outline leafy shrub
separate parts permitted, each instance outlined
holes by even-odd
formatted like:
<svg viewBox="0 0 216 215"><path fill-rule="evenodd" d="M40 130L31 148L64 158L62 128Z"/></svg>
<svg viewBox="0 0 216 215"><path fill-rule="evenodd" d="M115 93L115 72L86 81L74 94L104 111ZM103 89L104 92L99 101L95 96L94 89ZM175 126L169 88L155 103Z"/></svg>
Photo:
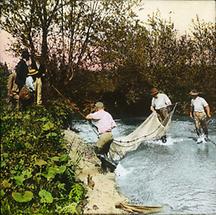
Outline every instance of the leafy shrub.
<svg viewBox="0 0 216 215"><path fill-rule="evenodd" d="M46 105L49 112L51 114L55 121L57 121L61 124L62 128L67 128L71 125L72 117L76 116L75 115L75 114L71 108L65 102L61 100L56 100L49 103L48 101L47 105Z"/></svg>
<svg viewBox="0 0 216 215"><path fill-rule="evenodd" d="M84 197L84 190L81 184L77 185L73 167L69 161L69 159L61 130L63 121L56 115L53 116L45 107L32 107L23 112L10 112L5 110L1 114L1 123L0 127L1 143L1 176L2 180L0 185L1 191L1 214L21 214L24 212L28 214L38 213L43 214L52 214L57 213L67 205L74 203L78 205ZM66 116L67 114L64 115L62 110L62 116Z"/></svg>

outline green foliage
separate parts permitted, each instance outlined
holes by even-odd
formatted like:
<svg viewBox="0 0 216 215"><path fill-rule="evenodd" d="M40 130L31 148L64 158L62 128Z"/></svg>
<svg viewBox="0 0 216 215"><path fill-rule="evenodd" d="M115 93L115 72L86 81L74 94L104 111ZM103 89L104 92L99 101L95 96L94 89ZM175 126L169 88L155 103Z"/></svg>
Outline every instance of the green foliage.
<svg viewBox="0 0 216 215"><path fill-rule="evenodd" d="M77 197L73 195L73 199L68 193L76 183L74 168L71 164L66 149L61 130L63 121L55 115L54 116L44 107L32 107L27 110L22 112L15 112L4 110L1 114L1 174L2 181L0 185L1 189L1 210L2 214L7 214L22 213L23 210L30 214L35 213L47 214L53 213L69 204L75 202L78 206L84 196L84 189L79 191L83 194L77 193Z"/></svg>
<svg viewBox="0 0 216 215"><path fill-rule="evenodd" d="M69 195L68 194L70 203L65 204L63 207L58 207L57 212L58 210L59 214L82 214L81 209L79 205L79 203L83 198L84 200L85 192L85 191L81 183L76 183L72 185Z"/></svg>
<svg viewBox="0 0 216 215"><path fill-rule="evenodd" d="M72 119L73 116L74 118L74 112L65 102L57 100L55 100L51 102L53 103L47 103L47 109L52 116L55 122L57 121L61 126L63 128L68 128L68 126L70 126Z"/></svg>
<svg viewBox="0 0 216 215"><path fill-rule="evenodd" d="M12 196L14 200L20 203L28 202L32 200L33 196L33 193L30 191L25 191L24 193L14 192L12 192Z"/></svg>
<svg viewBox="0 0 216 215"><path fill-rule="evenodd" d="M66 207L60 208L58 210L59 214L79 214L81 213L78 213L77 208L77 203L74 202L70 204L65 206Z"/></svg>
<svg viewBox="0 0 216 215"><path fill-rule="evenodd" d="M31 171L27 170L23 170L21 174L21 175L14 176L13 179L14 179L17 186L22 186L24 181L32 177Z"/></svg>
<svg viewBox="0 0 216 215"><path fill-rule="evenodd" d="M43 189L42 188L39 192L39 195L41 199L40 200L41 203L52 203L53 202L53 198L51 193Z"/></svg>
<svg viewBox="0 0 216 215"><path fill-rule="evenodd" d="M69 194L69 199L74 201L74 202L78 203L83 199L84 195L84 190L83 186L79 183L77 183L73 185L71 190Z"/></svg>
<svg viewBox="0 0 216 215"><path fill-rule="evenodd" d="M9 150L15 150L15 149L19 150L21 149L26 150L30 150L34 147L39 148L44 148L50 145L56 145L57 148L60 147L59 143L61 143L62 134L61 133L58 121L55 122L51 121L52 116L42 107L37 110L32 108L33 109L28 110L24 113L20 112L3 113L1 118L2 122L1 129L1 133L5 135L2 136L2 141L8 143L3 146Z"/></svg>
<svg viewBox="0 0 216 215"><path fill-rule="evenodd" d="M47 172L42 174L42 176L43 176L49 181L53 179L58 174L63 174L65 172L66 168L66 166L50 166L52 167L48 167Z"/></svg>

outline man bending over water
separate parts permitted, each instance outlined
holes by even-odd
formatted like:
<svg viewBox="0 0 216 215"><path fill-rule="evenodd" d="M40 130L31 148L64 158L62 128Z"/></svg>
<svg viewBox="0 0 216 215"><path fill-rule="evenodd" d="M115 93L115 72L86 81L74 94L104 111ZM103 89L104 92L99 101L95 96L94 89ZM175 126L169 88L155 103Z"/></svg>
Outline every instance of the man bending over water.
<svg viewBox="0 0 216 215"><path fill-rule="evenodd" d="M110 113L106 112L104 109L104 105L102 102L98 102L95 104L96 112L88 114L86 117L86 119L94 120L94 123L98 130L99 136L99 138L96 144L96 153L100 155L107 155L108 152L111 144L113 140L112 132L111 132L114 127L116 127L116 124L112 117ZM102 159L101 161L101 167L103 171L106 171L106 166Z"/></svg>
<svg viewBox="0 0 216 215"><path fill-rule="evenodd" d="M153 98L152 97L151 108L150 106L151 111L156 112L157 112L158 116L158 118L163 125L166 125L168 119L169 113L168 106L172 105L171 101L167 95L163 93L159 93L158 89L156 88L152 88L151 90L151 94ZM162 142L166 142L166 135L165 135L161 138Z"/></svg>

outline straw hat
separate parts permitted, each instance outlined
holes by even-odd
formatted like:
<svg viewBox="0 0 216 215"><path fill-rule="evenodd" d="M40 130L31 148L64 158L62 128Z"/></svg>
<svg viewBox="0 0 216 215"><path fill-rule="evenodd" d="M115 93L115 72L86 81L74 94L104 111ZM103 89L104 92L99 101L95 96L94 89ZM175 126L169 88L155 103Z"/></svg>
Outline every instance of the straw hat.
<svg viewBox="0 0 216 215"><path fill-rule="evenodd" d="M196 90L191 90L189 93L189 95L194 96L196 96L200 94L201 93Z"/></svg>
<svg viewBox="0 0 216 215"><path fill-rule="evenodd" d="M28 73L28 75L33 76L31 75L35 75L39 72L35 69L30 69Z"/></svg>
<svg viewBox="0 0 216 215"><path fill-rule="evenodd" d="M97 102L95 105L96 108L101 108L99 109L104 108L104 104L101 102Z"/></svg>
<svg viewBox="0 0 216 215"><path fill-rule="evenodd" d="M157 94L159 93L157 92L159 92L157 88L152 88L151 91L150 91L152 96L153 96Z"/></svg>

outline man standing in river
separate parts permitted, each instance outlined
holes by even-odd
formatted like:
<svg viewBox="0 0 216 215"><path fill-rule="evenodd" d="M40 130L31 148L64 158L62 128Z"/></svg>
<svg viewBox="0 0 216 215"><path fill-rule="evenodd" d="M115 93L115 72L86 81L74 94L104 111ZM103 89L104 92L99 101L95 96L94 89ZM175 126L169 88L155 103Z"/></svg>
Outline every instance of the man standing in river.
<svg viewBox="0 0 216 215"><path fill-rule="evenodd" d="M151 106L150 108L152 112L156 111L158 115L158 117L162 124L169 114L168 108L167 107L171 105L172 105L171 101L167 95L163 93L159 93L158 89L156 88L152 88L151 90L151 94L153 98L152 97Z"/></svg>
<svg viewBox="0 0 216 215"><path fill-rule="evenodd" d="M116 124L112 117L110 113L109 113L104 110L104 105L102 102L98 102L95 104L96 112L88 114L86 117L86 119L91 120L93 120L96 127L97 127L99 135L99 138L96 144L96 153L100 155L104 155L106 156L108 152L113 139L112 132L111 132L114 127L116 127ZM102 161L101 166L103 170L107 170L106 169L105 163L101 160Z"/></svg>
<svg viewBox="0 0 216 215"><path fill-rule="evenodd" d="M158 89L154 87L154 88L151 89L151 96L153 97L151 102L151 106L150 108L152 112L156 112L158 116L158 118L163 125L165 125L167 122L169 114L168 106L172 105L171 101L167 95L163 93L159 93ZM162 142L166 142L166 135L162 136L164 137L161 137Z"/></svg>
<svg viewBox="0 0 216 215"><path fill-rule="evenodd" d="M190 117L194 119L195 126L197 134L199 137L202 133L202 129L206 137L207 140L208 138L208 132L207 121L207 117L209 118L211 117L210 110L209 106L205 99L199 96L200 93L196 90L191 90L193 91L190 91L189 95L192 96L191 102Z"/></svg>

